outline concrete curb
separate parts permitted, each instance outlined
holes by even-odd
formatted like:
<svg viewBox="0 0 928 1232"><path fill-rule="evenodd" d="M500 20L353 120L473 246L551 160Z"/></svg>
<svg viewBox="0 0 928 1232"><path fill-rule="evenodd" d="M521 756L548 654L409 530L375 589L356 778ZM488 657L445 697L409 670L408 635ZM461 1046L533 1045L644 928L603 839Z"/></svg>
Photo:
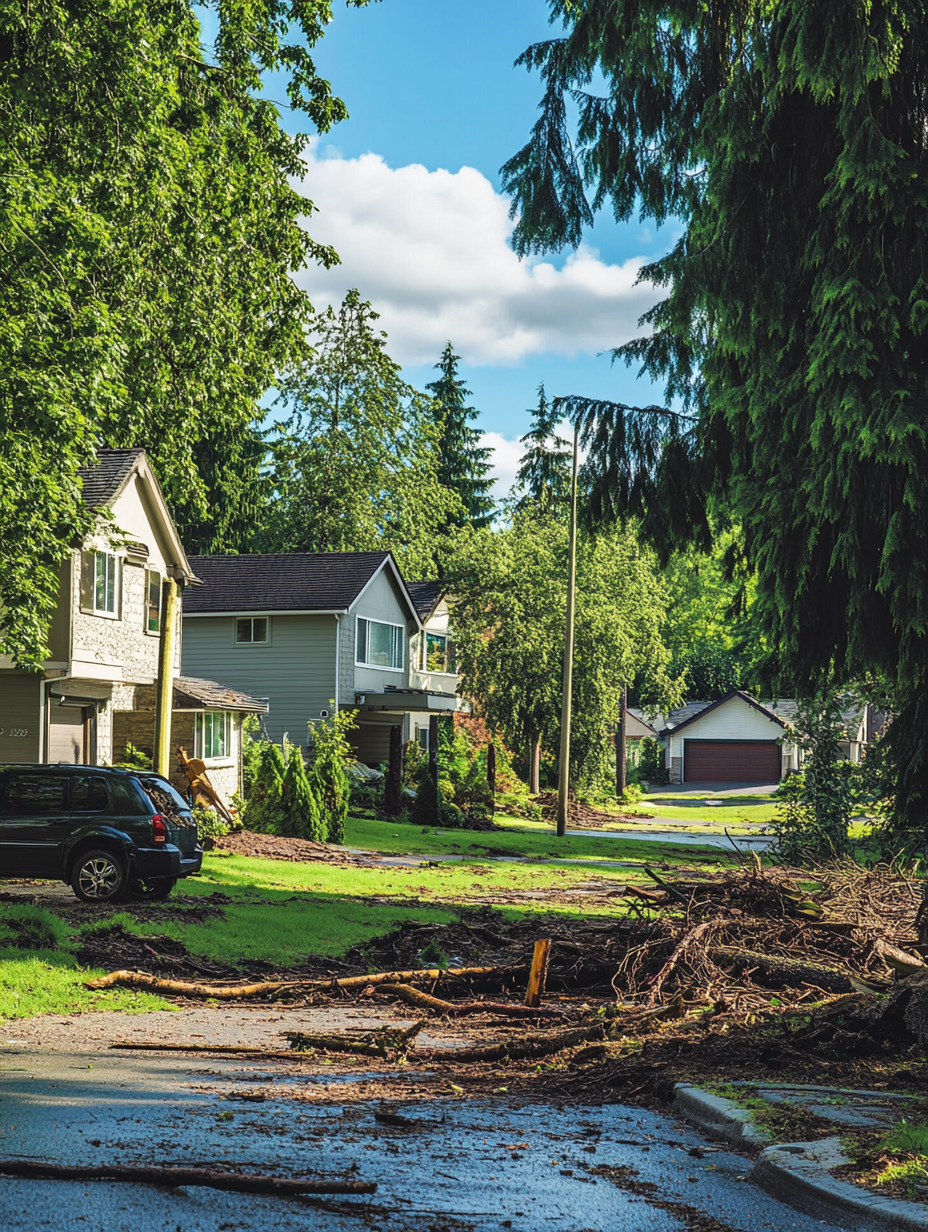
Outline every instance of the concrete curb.
<svg viewBox="0 0 928 1232"><path fill-rule="evenodd" d="M711 1094L690 1083L677 1083L674 1087L673 1109L686 1120L714 1138L722 1140L736 1147L755 1149L767 1146L772 1142L770 1135L753 1124L750 1111L727 1098Z"/></svg>
<svg viewBox="0 0 928 1232"><path fill-rule="evenodd" d="M837 1137L812 1142L768 1146L758 1157L750 1174L751 1180L773 1196L803 1212L841 1227L866 1232L876 1229L903 1232L925 1232L928 1228L928 1207L901 1199L881 1197L831 1175L831 1170L849 1161Z"/></svg>

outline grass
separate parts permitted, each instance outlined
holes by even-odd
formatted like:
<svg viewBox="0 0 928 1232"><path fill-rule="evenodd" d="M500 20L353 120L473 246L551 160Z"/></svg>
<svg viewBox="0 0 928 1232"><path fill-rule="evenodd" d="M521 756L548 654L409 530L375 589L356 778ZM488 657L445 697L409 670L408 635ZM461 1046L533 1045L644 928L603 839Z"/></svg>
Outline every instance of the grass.
<svg viewBox="0 0 928 1232"><path fill-rule="evenodd" d="M640 863L727 863L725 855L713 849L580 836L563 839L524 826L497 833L428 830L386 822L349 819L347 844L388 853L461 854L464 860L411 867L363 867L257 859L219 852L206 854L202 875L183 882L183 893L197 900L219 890L231 899L219 915L200 919L180 906L173 918L145 922L127 904L94 922L76 927L47 908L5 903L0 910L0 1019L104 1009L134 1012L171 1007L158 997L117 989L94 993L83 987L83 981L100 972L80 969L75 956L84 935L116 925L140 936L168 935L184 944L194 955L245 967L259 961L284 968L301 962L310 954L337 956L406 922L449 923L471 906L492 905L512 919L542 910L579 916L589 911L571 892L594 878L617 886L646 877L641 867L617 868L537 861L617 859ZM597 915L624 916L627 902L618 896L596 903ZM486 859L491 854L528 857L528 861ZM529 892L542 894L538 899L524 897Z"/></svg>

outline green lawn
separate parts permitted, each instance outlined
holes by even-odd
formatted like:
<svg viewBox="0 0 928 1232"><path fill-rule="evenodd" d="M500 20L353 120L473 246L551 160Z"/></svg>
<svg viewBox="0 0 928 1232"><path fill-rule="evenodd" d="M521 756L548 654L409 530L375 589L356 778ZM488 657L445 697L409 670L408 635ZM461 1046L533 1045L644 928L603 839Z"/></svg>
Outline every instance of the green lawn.
<svg viewBox="0 0 928 1232"><path fill-rule="evenodd" d="M407 825L352 819L348 827L348 845L390 853L463 854L464 860L409 867L364 867L256 859L220 852L206 854L202 875L183 882L183 894L200 899L218 891L232 899L217 916L198 921L191 907L189 921L181 903L174 919L143 922L128 903L95 923L76 927L46 908L5 904L0 909L0 1019L104 1009L138 1012L170 1006L159 998L117 989L92 994L82 982L99 972L79 969L75 957L83 933L115 924L142 936L167 935L183 943L191 953L244 968L259 960L285 968L313 954L336 956L407 921L448 922L470 907L492 905L512 919L543 910L586 915L592 909L604 917L623 915L627 908L623 897L597 898L594 906L570 892L591 882L620 885L645 876L641 863L725 863L725 855L711 849L588 837L564 838L525 827L497 833L422 830ZM635 862L631 868L610 868L602 865L534 862L559 857L565 860L623 859ZM528 855L536 860L488 860L491 853ZM525 898L526 893L546 892L542 898Z"/></svg>

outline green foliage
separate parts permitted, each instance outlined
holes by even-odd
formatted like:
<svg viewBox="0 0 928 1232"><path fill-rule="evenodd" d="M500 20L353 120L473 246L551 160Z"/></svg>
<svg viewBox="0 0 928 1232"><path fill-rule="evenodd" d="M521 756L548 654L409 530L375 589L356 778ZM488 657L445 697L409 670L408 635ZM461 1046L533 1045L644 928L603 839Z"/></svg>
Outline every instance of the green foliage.
<svg viewBox="0 0 928 1232"><path fill-rule="evenodd" d="M280 793L282 816L278 833L315 842L325 842L328 836L328 826L316 794L308 776L302 750L297 746L289 746Z"/></svg>
<svg viewBox="0 0 928 1232"><path fill-rule="evenodd" d="M637 769L641 778L649 783L664 785L669 782L669 773L663 763L664 754L660 742L652 737L645 737L640 741L641 749Z"/></svg>
<svg viewBox="0 0 928 1232"><path fill-rule="evenodd" d="M568 442L557 435L558 416L541 383L538 388L538 404L533 416L531 428L519 441L526 446L516 477L516 488L520 495L516 508L523 509L531 506L545 513L559 510L564 511L570 500L572 457Z"/></svg>
<svg viewBox="0 0 928 1232"><path fill-rule="evenodd" d="M853 790L853 769L849 762L840 759L840 744L856 733L859 716L853 718L853 699L848 695L830 693L819 695L800 704L795 721L786 730L785 739L797 745L804 756L801 774L789 777L778 789L777 797L780 807L773 829L777 836L777 852L782 859L792 864L836 858L850 852L849 827L854 807Z"/></svg>
<svg viewBox="0 0 928 1232"><path fill-rule="evenodd" d="M152 759L145 753L130 742L126 742L123 760L112 765L130 770L142 770L146 771L152 769Z"/></svg>
<svg viewBox="0 0 928 1232"><path fill-rule="evenodd" d="M284 821L283 782L286 766L280 746L268 741L254 745L259 751L257 760L252 749L250 755L253 759L250 770L252 777L250 790L246 792L246 805L241 817L242 823L249 830L266 833L281 833Z"/></svg>
<svg viewBox="0 0 928 1232"><path fill-rule="evenodd" d="M260 538L263 551L314 551L393 550L406 576L434 576L444 545L435 528L455 519L460 509L457 497L444 482L438 430L431 420L428 400L402 379L400 367L386 353L386 335L375 327L380 315L352 289L337 312L332 306L311 319L312 353L288 371L281 385L281 401L293 410L271 439L271 485L275 493Z"/></svg>
<svg viewBox="0 0 928 1232"><path fill-rule="evenodd" d="M492 450L479 444L481 433L470 426L470 421L477 418L477 411L465 404L471 394L458 375L459 358L448 341L436 368L442 373L437 381L427 384L426 389L434 399L429 412L436 429L440 458L438 476L442 485L456 494L460 504L460 512L445 515L444 522L436 517L435 527L472 525L478 527L487 527L495 511L495 504L490 494L493 480L486 477L491 468L489 460Z"/></svg>
<svg viewBox="0 0 928 1232"><path fill-rule="evenodd" d="M198 839L221 837L229 832L230 827L220 816L216 810L197 803L192 810L197 829Z"/></svg>
<svg viewBox="0 0 928 1232"><path fill-rule="evenodd" d="M257 781L265 751L265 746L269 743L262 733L259 715L249 714L243 719L242 730L243 792L246 799L249 797Z"/></svg>
<svg viewBox="0 0 928 1232"><path fill-rule="evenodd" d="M347 114L313 66L311 51L331 18L331 0L230 0L209 11L217 33L207 52L194 6L182 0L106 0L82 7L42 1L7 5L0 14L0 230L4 273L0 285L0 601L4 614L0 649L22 666L38 668L48 655L47 630L59 591L59 568L94 525L95 514L82 503L78 467L92 461L98 446L145 445L184 531L216 550L228 550L237 531L229 511L243 488L224 482L234 472L248 484L245 463L234 456L213 463L197 452L203 442L247 440L264 394L280 370L304 352L309 302L291 275L311 260L331 266L336 254L313 242L299 221L314 208L296 189L306 137L290 136L280 127L276 106L260 96L264 79L281 73L290 104L322 132Z"/></svg>
<svg viewBox="0 0 928 1232"><path fill-rule="evenodd" d="M568 534L564 519L531 509L515 513L510 527L496 532L479 531L463 538L446 574L464 688L492 729L502 733L508 746L527 750L536 737L547 751L556 752L559 745ZM576 781L585 786L604 783L612 773L612 738L623 686L634 683L644 701L668 705L679 700L679 685L667 673L668 656L660 637L666 595L649 552L641 549L630 527L593 537L581 535L578 550L572 745L571 754Z"/></svg>
<svg viewBox="0 0 928 1232"><path fill-rule="evenodd" d="M346 733L356 728L357 711L333 710L328 719L310 722L310 783L321 810L326 842L343 844L351 789L346 767L355 760L355 755Z"/></svg>
<svg viewBox="0 0 928 1232"><path fill-rule="evenodd" d="M643 319L643 336L615 353L665 384L665 407L634 408L577 397L561 404L580 424L587 447L592 516L604 520L635 514L666 556L686 542L709 547L712 515L720 510L740 526L747 568L757 574L755 612L770 654L804 693L873 672L897 686L899 706L889 737L896 764L895 809L912 829L922 824L928 802L928 596L924 510L928 504L928 443L924 423L928 276L927 152L919 110L928 84L928 7L916 0L846 6L819 0L751 1L726 7L671 3L553 0L550 11L563 34L526 50L521 62L543 79L542 111L528 142L503 168L503 188L511 194L517 251L544 251L579 242L596 209L608 207L617 219L681 220L683 233L668 254L641 272L666 295Z"/></svg>

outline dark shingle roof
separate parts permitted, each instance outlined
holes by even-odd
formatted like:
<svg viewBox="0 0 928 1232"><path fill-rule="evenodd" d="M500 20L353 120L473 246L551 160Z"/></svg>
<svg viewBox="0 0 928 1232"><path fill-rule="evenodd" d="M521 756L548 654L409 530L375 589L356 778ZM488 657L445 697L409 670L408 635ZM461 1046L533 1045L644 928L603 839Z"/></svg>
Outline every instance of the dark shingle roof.
<svg viewBox="0 0 928 1232"><path fill-rule="evenodd" d="M201 588L187 590L184 595L184 614L239 612L326 611L346 611L391 554L387 552L314 553L189 556L190 566L204 584Z"/></svg>
<svg viewBox="0 0 928 1232"><path fill-rule="evenodd" d="M100 508L107 507L119 493L132 471L138 459L145 456L145 450L140 448L124 448L122 449L98 449L97 454L97 461L95 465L79 468L78 474L82 482L82 497L85 504L92 508Z"/></svg>
<svg viewBox="0 0 928 1232"><path fill-rule="evenodd" d="M173 705L175 709L199 709L199 704L208 709L244 710L263 713L268 711L268 703L216 682L197 678L179 677L174 681Z"/></svg>
<svg viewBox="0 0 928 1232"><path fill-rule="evenodd" d="M435 605L445 592L442 583L435 581L407 582L407 588L421 620L425 620L431 613Z"/></svg>

